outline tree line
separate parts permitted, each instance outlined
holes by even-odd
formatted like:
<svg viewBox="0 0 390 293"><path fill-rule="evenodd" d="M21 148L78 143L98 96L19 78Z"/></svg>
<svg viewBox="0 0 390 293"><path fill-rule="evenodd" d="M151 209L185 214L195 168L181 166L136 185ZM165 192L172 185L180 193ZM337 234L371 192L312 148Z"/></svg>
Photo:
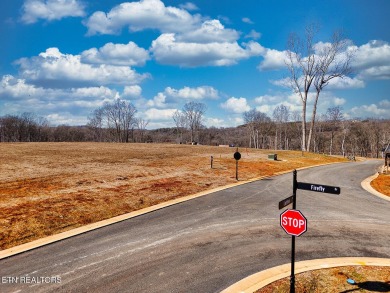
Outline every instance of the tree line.
<svg viewBox="0 0 390 293"><path fill-rule="evenodd" d="M132 142L145 143L178 143L210 145L226 145L249 148L276 150L302 150L302 119L300 113L293 112L286 106L280 105L275 108L271 117L255 109L243 113L244 124L237 127L205 127L204 122L206 107L203 103L191 102L184 105L183 109L174 113L172 117L175 127L146 130L149 121L136 117L137 110L130 102L119 99L111 103L107 103L93 111L88 119L88 124L83 126L71 126L65 125L51 126L47 119L31 113L25 113L18 115L6 115L0 118L0 142L113 142L128 143ZM345 119L342 107L330 107L324 114L319 114L312 132L309 151L333 155L375 157L381 157L381 152L390 142L390 120L366 119Z"/></svg>
<svg viewBox="0 0 390 293"><path fill-rule="evenodd" d="M345 119L341 107L337 106L328 108L325 113L318 115L316 122L313 127L310 141L303 139L302 124L302 119L299 113L290 111L289 108L283 105L279 105L274 109L272 118L254 109L248 111L243 114L245 124L247 141L245 145L249 147L265 149L284 150L303 150L332 155L373 157L378 158L382 155L381 151L390 144L390 120L378 119L373 118L367 119ZM302 143L307 143L304 149ZM305 123L307 128L310 123Z"/></svg>

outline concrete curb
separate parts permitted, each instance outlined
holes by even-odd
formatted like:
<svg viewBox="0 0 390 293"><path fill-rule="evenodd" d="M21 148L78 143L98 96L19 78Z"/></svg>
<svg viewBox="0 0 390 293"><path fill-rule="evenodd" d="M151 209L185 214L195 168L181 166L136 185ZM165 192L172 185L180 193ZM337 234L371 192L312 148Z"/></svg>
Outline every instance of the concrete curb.
<svg viewBox="0 0 390 293"><path fill-rule="evenodd" d="M6 258L56 242L91 231L104 227L142 215L190 200L212 193L260 180L292 172L291 170L274 173L273 175L259 177L219 187L176 199L161 203L156 205L132 212L97 222L57 234L46 237L0 251L0 260ZM329 164L346 163L344 162L337 162L333 163L329 163L299 168L295 170L302 170L320 166L331 165Z"/></svg>
<svg viewBox="0 0 390 293"><path fill-rule="evenodd" d="M220 293L252 293L264 287L277 280L290 276L291 272L291 264L289 263L259 272L247 277L225 289ZM296 274L308 271L329 268L348 266L390 266L390 259L362 257L345 257L341 258L328 258L295 262L295 272Z"/></svg>
<svg viewBox="0 0 390 293"><path fill-rule="evenodd" d="M390 201L390 197L383 194L379 192L372 187L370 183L379 176L379 173L377 173L367 178L361 182L361 185L363 189L372 194L385 200Z"/></svg>

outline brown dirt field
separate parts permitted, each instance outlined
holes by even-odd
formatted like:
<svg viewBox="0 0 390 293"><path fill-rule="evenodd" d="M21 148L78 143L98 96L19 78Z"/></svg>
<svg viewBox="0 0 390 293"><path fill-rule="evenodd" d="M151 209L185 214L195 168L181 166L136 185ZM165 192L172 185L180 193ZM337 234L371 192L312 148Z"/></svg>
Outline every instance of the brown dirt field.
<svg viewBox="0 0 390 293"><path fill-rule="evenodd" d="M371 186L378 191L385 195L390 196L390 174L379 174L379 176L371 182Z"/></svg>
<svg viewBox="0 0 390 293"><path fill-rule="evenodd" d="M79 143L0 143L0 150L0 236L0 249L4 249L40 238L143 208L176 198L236 182L235 177L235 161L232 156L236 148L158 144ZM243 181L265 175L270 175L280 171L324 163L344 161L345 159L315 154L287 151L277 151L279 161L268 160L267 155L275 151L246 149L241 148L242 158L239 162L239 180ZM214 168L210 169L210 156L214 156Z"/></svg>
<svg viewBox="0 0 390 293"><path fill-rule="evenodd" d="M310 271L296 275L295 277L296 281L295 286L296 293L309 293L364 292L390 292L390 267L362 266L348 266L335 268ZM265 287L255 292L257 293L284 293L289 292L290 284L290 278L288 277L272 283ZM346 283L349 278L355 281L357 284L353 285Z"/></svg>

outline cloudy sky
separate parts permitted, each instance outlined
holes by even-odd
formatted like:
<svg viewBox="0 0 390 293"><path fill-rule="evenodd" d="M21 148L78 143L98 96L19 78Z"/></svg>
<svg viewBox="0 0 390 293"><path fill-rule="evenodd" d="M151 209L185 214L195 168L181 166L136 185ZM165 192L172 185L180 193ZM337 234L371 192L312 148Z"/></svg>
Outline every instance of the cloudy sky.
<svg viewBox="0 0 390 293"><path fill-rule="evenodd" d="M205 125L219 127L236 126L242 123L242 112L255 108L272 116L273 109L282 103L293 111L300 110L300 101L283 82L288 75L283 61L289 33L302 33L308 24L315 22L322 28L316 42L320 44L327 42L334 30L342 29L349 42L349 48L355 51L352 76L332 82L321 95L319 112L325 112L328 107L341 106L347 117L374 117L390 119L390 1L384 0L361 1L357 0L298 1L228 0L224 1L196 0L190 2L169 0L144 0L129 2L114 0L13 0L0 3L0 115L30 112L46 117L52 124L81 125L87 123L89 114L104 103L119 98L131 101L138 110L137 115L149 121L148 129L173 126L172 113L189 101L204 102L207 106Z"/></svg>

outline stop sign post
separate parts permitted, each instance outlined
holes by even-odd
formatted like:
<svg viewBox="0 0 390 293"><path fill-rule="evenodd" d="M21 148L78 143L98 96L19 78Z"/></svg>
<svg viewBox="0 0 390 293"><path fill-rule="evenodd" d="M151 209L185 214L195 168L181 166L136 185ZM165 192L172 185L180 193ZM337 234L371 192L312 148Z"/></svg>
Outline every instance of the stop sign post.
<svg viewBox="0 0 390 293"><path fill-rule="evenodd" d="M292 209L287 210L283 212L280 216L280 224L286 233L292 236L291 257L291 265L290 288L290 293L295 293L295 272L294 274L295 266L295 237L301 235L307 231L307 220L303 214L298 210L296 210L296 195L297 189L301 189L306 190L324 193L340 194L341 190L340 187L328 186L327 185L298 182L297 179L297 172L295 169L293 172L293 192L292 196L285 199L279 202L279 209L281 209L292 203L293 205Z"/></svg>
<svg viewBox="0 0 390 293"><path fill-rule="evenodd" d="M307 230L307 220L303 214L298 210L289 209L285 211L280 215L280 224L281 226L287 234L294 236L299 236L306 232Z"/></svg>
<svg viewBox="0 0 390 293"><path fill-rule="evenodd" d="M298 182L297 181L297 172L295 169L293 172L293 189L292 200L288 198L286 203L292 201L293 205L292 210L287 210L281 214L281 226L288 234L292 235L291 254L291 264L290 287L290 293L295 293L295 237L303 234L307 229L307 221L305 217L299 212L301 211L296 211L296 194ZM278 205L283 208L283 203L282 205ZM298 212L299 214L295 213Z"/></svg>

